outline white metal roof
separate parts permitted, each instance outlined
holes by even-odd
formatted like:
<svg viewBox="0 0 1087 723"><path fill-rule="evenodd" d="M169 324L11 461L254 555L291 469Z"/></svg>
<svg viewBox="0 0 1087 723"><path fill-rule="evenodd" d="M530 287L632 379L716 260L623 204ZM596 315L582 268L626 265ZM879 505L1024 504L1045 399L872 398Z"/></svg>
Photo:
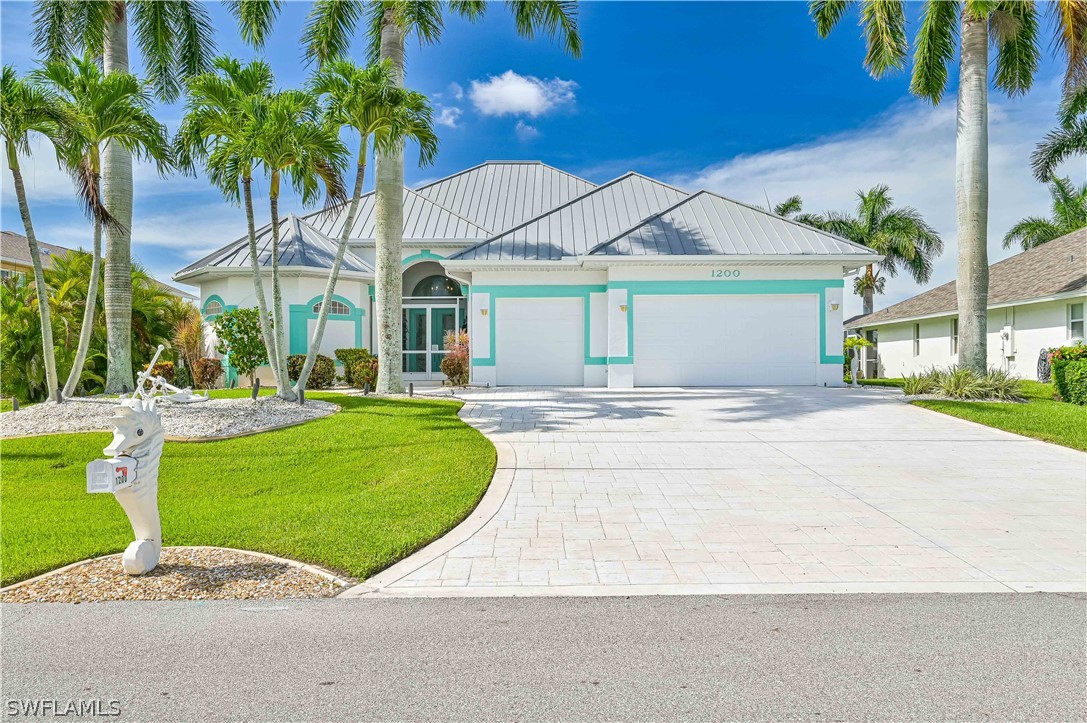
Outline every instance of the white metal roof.
<svg viewBox="0 0 1087 723"><path fill-rule="evenodd" d="M405 187L403 206L403 240L457 240L472 242L491 236L489 231ZM349 238L353 241L374 240L376 235L376 193L371 191L360 198L359 207ZM331 238L338 239L347 213L347 204L343 204L337 214L333 215L321 212L317 212L304 217L317 229Z"/></svg>
<svg viewBox="0 0 1087 723"><path fill-rule="evenodd" d="M475 246L450 256L455 260L517 260L546 261L581 255L601 242L614 237L638 222L687 197L685 192L663 183L631 172L595 188L560 206Z"/></svg>
<svg viewBox="0 0 1087 723"><path fill-rule="evenodd" d="M279 261L280 267L301 267L321 269L330 269L334 261L338 244L306 221L292 214L280 220ZM250 268L249 240L247 235L229 245L203 258L174 274L174 279L208 269ZM259 266L270 267L272 263L272 224L268 224L255 232ZM373 269L369 264L349 251L346 251L340 270L350 273L357 273L372 277Z"/></svg>
<svg viewBox="0 0 1087 723"><path fill-rule="evenodd" d="M600 256L764 256L870 256L880 258L872 250L797 222L777 216L765 210L743 204L707 191L700 191L591 250L589 255Z"/></svg>
<svg viewBox="0 0 1087 723"><path fill-rule="evenodd" d="M490 161L415 189L419 194L490 232L479 238L486 238L537 216L591 190L596 185L576 176L536 161Z"/></svg>

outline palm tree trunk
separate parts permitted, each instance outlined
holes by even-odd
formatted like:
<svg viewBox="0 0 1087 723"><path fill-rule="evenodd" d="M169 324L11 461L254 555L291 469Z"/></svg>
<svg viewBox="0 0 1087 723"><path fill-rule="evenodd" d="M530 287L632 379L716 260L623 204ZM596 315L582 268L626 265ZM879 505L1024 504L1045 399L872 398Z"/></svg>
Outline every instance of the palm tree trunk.
<svg viewBox="0 0 1087 723"><path fill-rule="evenodd" d="M988 186L988 117L987 113L988 35L988 17L974 18L965 7L962 13L962 31L957 122L956 169L957 236L959 253L956 284L960 328L959 359L961 365L983 373L987 366L987 306L988 284L987 240Z"/></svg>
<svg viewBox="0 0 1087 723"><path fill-rule="evenodd" d="M862 311L865 315L873 313L874 309L874 269L872 264L868 264L866 272L867 280L867 284L864 289L862 297L863 301L863 307Z"/></svg>
<svg viewBox="0 0 1087 723"><path fill-rule="evenodd" d="M115 393L134 386L131 352L132 287L131 270L131 231L133 207L132 164L131 154L115 142L106 146L103 164L104 205L116 222L106 229L107 243L105 270L105 308L108 358L106 392ZM115 20L107 22L103 55L103 67L105 74L129 71L127 19L123 3L116 3L117 13Z"/></svg>
<svg viewBox="0 0 1087 723"><path fill-rule="evenodd" d="M279 225L278 202L280 178L278 171L273 171L270 186L270 206L272 229L272 282L273 322L272 337L274 341L277 393L280 398L292 401L297 398L291 387L287 370L287 353L281 289L279 273Z"/></svg>
<svg viewBox="0 0 1087 723"><path fill-rule="evenodd" d="M9 140L6 145L8 161L13 178L19 210L27 238L33 269L40 319L46 380L46 385L49 395L53 395L58 387L58 377L56 368L54 342L52 330L48 288L45 282L39 248L33 227L16 149Z"/></svg>
<svg viewBox="0 0 1087 723"><path fill-rule="evenodd" d="M303 368L300 373L299 378L294 388L296 393L304 390L320 349L321 344L330 306L347 246L349 235L355 220L364 184L367 137L363 135L357 166L356 182L346 218L341 231L335 259L329 275L314 332Z"/></svg>
<svg viewBox="0 0 1087 723"><path fill-rule="evenodd" d="M83 317L75 359L63 391L64 396L69 397L73 396L80 381L88 350L91 337L93 330L101 265L101 252L102 224L97 218L94 223L94 233L91 270Z"/></svg>
<svg viewBox="0 0 1087 723"><path fill-rule="evenodd" d="M246 214L250 261L254 288L262 334L269 364L278 389L279 381L278 367L276 363L275 338L273 334L263 284L261 267L259 263L256 241L255 226L255 219L251 187L252 179L247 176L242 181L244 203Z"/></svg>
<svg viewBox="0 0 1087 723"><path fill-rule="evenodd" d="M376 152L376 191L375 195L376 241L375 285L379 366L377 391L381 393L397 393L402 391L402 254L404 166L403 147L392 153ZM404 74L404 34L394 17L393 4L389 3L385 12L381 31L380 58L391 62L395 82L402 86Z"/></svg>

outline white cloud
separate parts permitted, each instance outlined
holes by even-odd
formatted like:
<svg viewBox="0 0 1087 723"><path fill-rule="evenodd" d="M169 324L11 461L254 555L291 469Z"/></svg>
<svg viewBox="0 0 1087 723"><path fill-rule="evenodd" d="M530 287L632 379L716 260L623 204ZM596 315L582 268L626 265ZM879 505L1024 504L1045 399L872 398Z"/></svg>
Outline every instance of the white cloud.
<svg viewBox="0 0 1087 723"><path fill-rule="evenodd" d="M458 122L462 114L461 109L456 107L441 107L435 122L439 125L451 128L458 128Z"/></svg>
<svg viewBox="0 0 1087 723"><path fill-rule="evenodd" d="M481 114L489 116L519 115L536 117L560 107L574 102L577 85L574 81L557 78L545 79L519 75L510 69L498 76L491 76L485 80L472 80L469 95L470 99Z"/></svg>
<svg viewBox="0 0 1087 723"><path fill-rule="evenodd" d="M805 144L735 157L668 180L689 191L704 188L763 207L768 197L773 204L795 194L801 194L807 211L854 210L856 192L884 182L889 185L897 205L915 206L942 235L946 249L935 265L931 283L922 286L903 273L887 282L886 294L875 301L878 309L955 278L957 259L955 192L955 156L956 114L954 96L936 109L915 101L904 102L867 126ZM1029 156L1038 140L1051 128L1060 93L1057 84L1038 85L1028 98L1014 101L993 96L990 108L990 147L989 262L1010 256L1017 250L1002 248L1002 237L1011 225L1026 215L1048 215L1049 197L1045 186L1034 181L1029 169ZM846 317L860 312L860 299L847 293ZM1075 180L1083 181L1083 162L1068 167Z"/></svg>
<svg viewBox="0 0 1087 723"><path fill-rule="evenodd" d="M540 135L540 131L535 127L526 123L522 120L519 120L515 127L515 133L520 141L525 142L535 139Z"/></svg>
<svg viewBox="0 0 1087 723"><path fill-rule="evenodd" d="M463 100L464 94L464 89L458 82L451 82L446 90L452 98L458 101Z"/></svg>

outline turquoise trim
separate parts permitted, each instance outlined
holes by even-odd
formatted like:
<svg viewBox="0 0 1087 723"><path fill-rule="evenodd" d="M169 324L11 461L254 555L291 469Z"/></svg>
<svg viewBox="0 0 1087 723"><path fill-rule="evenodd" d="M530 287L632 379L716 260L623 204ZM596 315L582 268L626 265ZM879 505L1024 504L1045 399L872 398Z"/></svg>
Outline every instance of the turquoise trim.
<svg viewBox="0 0 1087 723"><path fill-rule="evenodd" d="M237 305L227 305L220 295L212 294L205 301L202 310L202 316L206 322L213 322L222 314L206 314L207 305L214 301L218 302L222 307L224 312L232 311L238 309ZM236 382L240 379L236 368L231 365L229 361L229 353L221 358L221 364L224 370L224 387L229 387L231 380Z"/></svg>
<svg viewBox="0 0 1087 723"><path fill-rule="evenodd" d="M370 284L368 287L368 292L370 300L373 301L375 300L375 289L376 289L375 285Z"/></svg>
<svg viewBox="0 0 1087 723"><path fill-rule="evenodd" d="M219 314L207 314L207 308L210 303L214 302L218 302L224 311L228 310L226 303L219 295L213 294L206 299L202 308L201 313L206 320L213 320L219 316Z"/></svg>
<svg viewBox="0 0 1087 723"><path fill-rule="evenodd" d="M428 249L423 249L418 253L414 254L403 259L402 264L402 268L418 261L429 260L441 260L446 257L433 253Z"/></svg>
<svg viewBox="0 0 1087 723"><path fill-rule="evenodd" d="M293 304L289 306L289 351L291 355L307 353L309 345L308 320L316 320L319 315L312 310L314 305L322 301L324 294L314 297L305 304ZM334 294L332 299L347 305L350 311L346 314L328 313L328 320L353 320L355 324L355 348L362 348L362 321L366 312L344 297Z"/></svg>

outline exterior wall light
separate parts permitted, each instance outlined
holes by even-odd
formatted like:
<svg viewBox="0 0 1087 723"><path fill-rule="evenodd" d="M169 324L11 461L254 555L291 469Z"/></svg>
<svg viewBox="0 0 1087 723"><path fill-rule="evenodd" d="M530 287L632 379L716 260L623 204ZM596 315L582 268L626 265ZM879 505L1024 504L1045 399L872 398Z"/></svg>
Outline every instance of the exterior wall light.
<svg viewBox="0 0 1087 723"><path fill-rule="evenodd" d="M482 316L487 316L489 310L485 308L479 310Z"/></svg>
<svg viewBox="0 0 1087 723"><path fill-rule="evenodd" d="M625 313L628 309L628 305L624 304L619 306L620 310L620 311Z"/></svg>
<svg viewBox="0 0 1087 723"><path fill-rule="evenodd" d="M837 311L839 307L839 303L831 303L831 310L833 311Z"/></svg>

